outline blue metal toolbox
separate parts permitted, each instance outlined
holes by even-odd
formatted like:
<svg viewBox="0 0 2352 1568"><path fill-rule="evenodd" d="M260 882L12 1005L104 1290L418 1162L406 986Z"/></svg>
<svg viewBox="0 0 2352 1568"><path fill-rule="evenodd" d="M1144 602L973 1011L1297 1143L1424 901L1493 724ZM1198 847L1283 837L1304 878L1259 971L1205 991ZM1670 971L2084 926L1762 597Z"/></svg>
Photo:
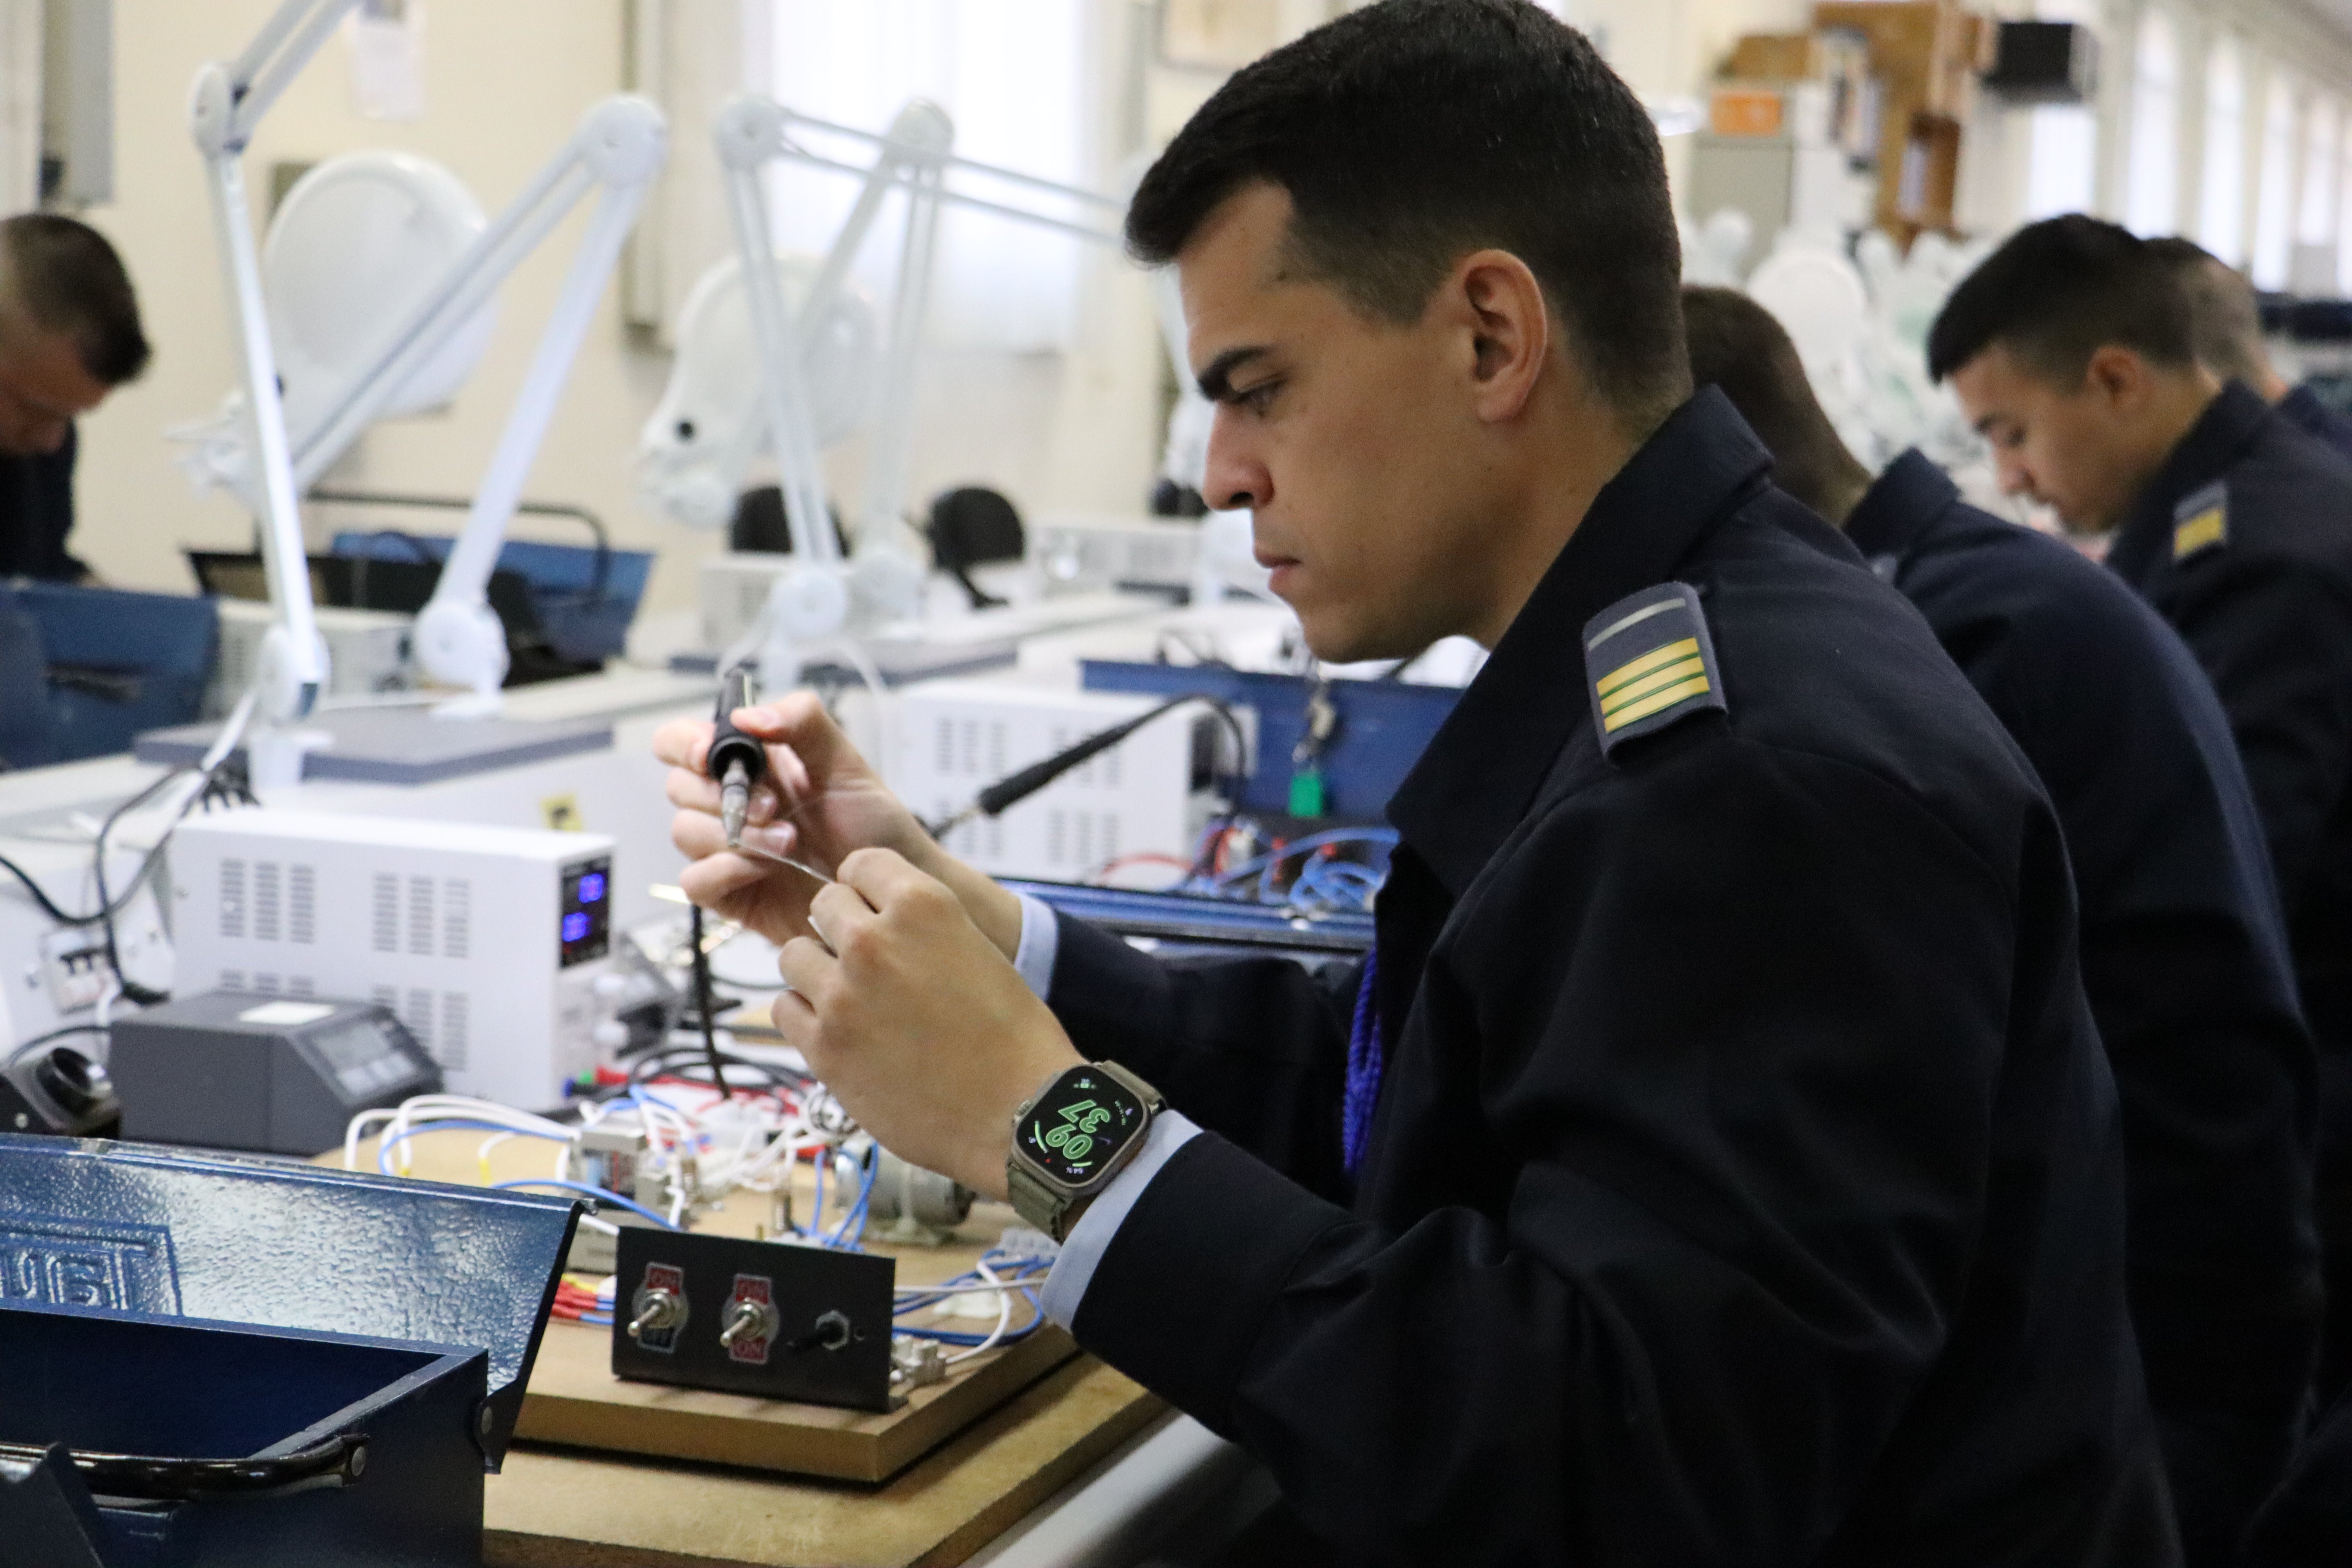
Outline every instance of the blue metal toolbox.
<svg viewBox="0 0 2352 1568"><path fill-rule="evenodd" d="M82 1538L88 1555L45 1549L39 1562L93 1563L103 1568L456 1568L480 1561L483 1474L502 1461L580 1206L570 1200L419 1183L271 1161L106 1142L0 1134L0 1564L18 1562L10 1543Z"/></svg>

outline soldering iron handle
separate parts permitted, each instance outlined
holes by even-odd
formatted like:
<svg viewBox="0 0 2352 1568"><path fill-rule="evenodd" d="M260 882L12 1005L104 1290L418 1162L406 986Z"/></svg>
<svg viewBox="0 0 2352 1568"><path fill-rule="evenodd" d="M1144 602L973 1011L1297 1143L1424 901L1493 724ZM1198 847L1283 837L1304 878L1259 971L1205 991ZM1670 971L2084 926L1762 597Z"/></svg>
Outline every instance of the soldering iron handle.
<svg viewBox="0 0 2352 1568"><path fill-rule="evenodd" d="M723 779L732 764L741 764L747 784L755 784L765 775L766 752L762 742L735 728L732 713L757 701L752 675L748 667L738 666L722 676L714 720L714 732L705 769L711 779Z"/></svg>

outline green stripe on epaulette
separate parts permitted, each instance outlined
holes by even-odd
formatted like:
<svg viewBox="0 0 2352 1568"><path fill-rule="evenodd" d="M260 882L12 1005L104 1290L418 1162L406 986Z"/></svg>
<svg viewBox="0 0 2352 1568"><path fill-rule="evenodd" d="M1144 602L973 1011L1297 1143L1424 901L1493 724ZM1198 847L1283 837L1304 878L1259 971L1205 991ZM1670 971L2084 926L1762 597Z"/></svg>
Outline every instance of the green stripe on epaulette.
<svg viewBox="0 0 2352 1568"><path fill-rule="evenodd" d="M1695 590L1685 584L1669 582L1619 601L1591 619L1584 628L1585 660L1594 718L1605 751L1700 711L1727 710L1711 637Z"/></svg>

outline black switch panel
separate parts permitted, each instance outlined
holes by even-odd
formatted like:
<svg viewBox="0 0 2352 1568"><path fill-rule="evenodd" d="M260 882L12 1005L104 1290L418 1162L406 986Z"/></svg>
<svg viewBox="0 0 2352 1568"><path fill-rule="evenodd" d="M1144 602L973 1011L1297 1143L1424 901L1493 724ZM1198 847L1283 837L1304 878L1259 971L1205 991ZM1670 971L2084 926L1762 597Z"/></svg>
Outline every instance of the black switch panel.
<svg viewBox="0 0 2352 1568"><path fill-rule="evenodd" d="M625 1226L618 1236L612 1367L615 1376L762 1397L882 1411L891 1409L890 1357L895 1263L887 1258L785 1244Z"/></svg>

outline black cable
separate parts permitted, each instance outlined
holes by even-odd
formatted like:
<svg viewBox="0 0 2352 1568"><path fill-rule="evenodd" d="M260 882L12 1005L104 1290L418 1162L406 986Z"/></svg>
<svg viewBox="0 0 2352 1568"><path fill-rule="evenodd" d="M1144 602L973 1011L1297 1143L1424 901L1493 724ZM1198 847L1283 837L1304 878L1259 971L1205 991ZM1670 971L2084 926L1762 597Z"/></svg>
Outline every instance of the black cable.
<svg viewBox="0 0 2352 1568"><path fill-rule="evenodd" d="M0 1060L0 1070L11 1068L37 1047L68 1037L82 1034L99 1034L110 1035L110 1026L86 1023L64 1026L22 1042L11 1049L5 1060Z"/></svg>
<svg viewBox="0 0 2352 1568"><path fill-rule="evenodd" d="M715 1039L711 980L708 955L704 944L704 911L699 904L690 904L689 942L699 1026L705 1057L722 1100L732 1099Z"/></svg>
<svg viewBox="0 0 2352 1568"><path fill-rule="evenodd" d="M69 928L98 924L108 918L101 876L100 889L101 908L88 914L70 914L52 900L31 874L12 859L0 855L0 868L16 877L41 909L57 924ZM167 773L125 802L107 821L106 826L110 826L116 817L152 798L161 788L191 771L184 766ZM100 828L101 840L107 828Z"/></svg>

